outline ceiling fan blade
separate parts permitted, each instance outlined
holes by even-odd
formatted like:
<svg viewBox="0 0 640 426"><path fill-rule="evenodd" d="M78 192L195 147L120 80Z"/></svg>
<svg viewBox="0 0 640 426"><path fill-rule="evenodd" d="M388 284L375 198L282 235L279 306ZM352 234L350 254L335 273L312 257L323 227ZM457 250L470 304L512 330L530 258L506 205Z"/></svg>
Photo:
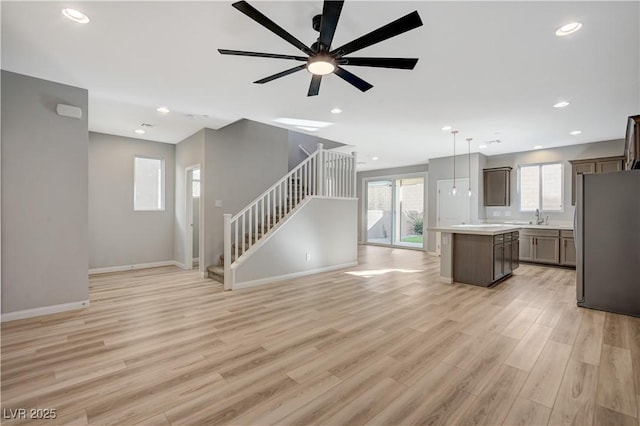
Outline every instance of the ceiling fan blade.
<svg viewBox="0 0 640 426"><path fill-rule="evenodd" d="M346 70L338 66L334 72L338 76L347 82L351 84L363 92L367 91L374 86Z"/></svg>
<svg viewBox="0 0 640 426"><path fill-rule="evenodd" d="M337 27L344 1L337 1L325 0L324 2L320 28L320 34L319 38L320 44L329 50Z"/></svg>
<svg viewBox="0 0 640 426"><path fill-rule="evenodd" d="M410 70L414 68L418 61L418 58L381 58L359 57L351 57L349 58L343 58L339 60L338 64L345 66L358 66L379 67L383 68L406 69Z"/></svg>
<svg viewBox="0 0 640 426"><path fill-rule="evenodd" d="M289 55L279 54L264 53L258 52L242 51L234 50L222 49L218 49L219 53L226 55L248 56L253 57L273 58L282 59L286 59L302 61L307 61L307 57Z"/></svg>
<svg viewBox="0 0 640 426"><path fill-rule="evenodd" d="M330 52L332 54L336 54L340 57L380 42L398 35L416 28L423 24L417 10L390 23L356 39Z"/></svg>
<svg viewBox="0 0 640 426"><path fill-rule="evenodd" d="M302 51L308 55L312 55L315 53L311 49L296 38L245 1L239 1L232 4L232 6L266 28Z"/></svg>
<svg viewBox="0 0 640 426"><path fill-rule="evenodd" d="M308 96L314 96L318 95L321 81L322 79L322 75L316 75L314 74L311 81L308 93Z"/></svg>
<svg viewBox="0 0 640 426"><path fill-rule="evenodd" d="M304 69L306 68L306 64L303 64L287 70L281 72L264 78L256 81L254 81L254 83L259 84L263 84L271 81L288 75Z"/></svg>

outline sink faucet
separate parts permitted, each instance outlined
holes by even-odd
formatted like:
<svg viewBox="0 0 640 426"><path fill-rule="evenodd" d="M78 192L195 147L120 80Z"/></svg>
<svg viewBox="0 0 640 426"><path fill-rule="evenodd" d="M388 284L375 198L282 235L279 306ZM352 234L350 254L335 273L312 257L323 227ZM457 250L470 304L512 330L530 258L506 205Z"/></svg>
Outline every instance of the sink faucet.
<svg viewBox="0 0 640 426"><path fill-rule="evenodd" d="M539 225L545 222L545 219L541 217L541 215L539 209L536 209L535 214L536 221L536 225ZM548 220L548 215L547 217L547 222Z"/></svg>

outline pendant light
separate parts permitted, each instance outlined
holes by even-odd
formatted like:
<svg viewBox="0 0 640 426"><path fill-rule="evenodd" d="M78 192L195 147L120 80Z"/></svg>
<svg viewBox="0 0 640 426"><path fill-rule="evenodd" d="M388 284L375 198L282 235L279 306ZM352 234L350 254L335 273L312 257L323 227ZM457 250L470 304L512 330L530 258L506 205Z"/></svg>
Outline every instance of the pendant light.
<svg viewBox="0 0 640 426"><path fill-rule="evenodd" d="M468 178L469 176L468 183L468 196L470 197L472 196L471 185L471 168L470 149L470 144L472 140L472 138L467 138L466 140L468 143Z"/></svg>
<svg viewBox="0 0 640 426"><path fill-rule="evenodd" d="M450 132L453 134L453 186L451 194L455 196L457 192L456 185L456 175L455 171L456 161L456 134L459 132L456 130L454 130Z"/></svg>

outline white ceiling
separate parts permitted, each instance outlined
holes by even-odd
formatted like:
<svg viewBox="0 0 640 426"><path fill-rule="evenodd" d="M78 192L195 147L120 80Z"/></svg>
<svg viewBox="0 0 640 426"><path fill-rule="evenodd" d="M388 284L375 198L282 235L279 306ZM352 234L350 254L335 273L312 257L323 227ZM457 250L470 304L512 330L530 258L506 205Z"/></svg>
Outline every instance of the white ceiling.
<svg viewBox="0 0 640 426"><path fill-rule="evenodd" d="M334 122L314 134L350 145L359 153L362 170L420 163L452 153L452 136L440 128L448 124L459 130L457 149L466 151L465 138L473 138L472 151L477 151L479 142L498 139L503 142L480 150L488 155L530 150L536 145L550 147L623 138L627 116L640 113L640 2L450 2L346 1L335 37L334 48L414 10L419 11L425 26L365 49L352 56L389 56L421 58L414 71L352 67L348 69L375 86L363 94L334 75L323 78L319 97L306 97L310 75L303 71L260 86L251 82L299 64L292 61L219 55L218 48L301 55L298 50L231 7L231 2L46 2L2 1L2 69L89 89L89 130L133 137L141 122L154 124L141 138L175 144L202 127L219 128L242 117L274 125L273 118L286 117ZM322 10L321 0L286 2L250 1L254 6L305 43L311 44L318 35L311 29L311 17ZM92 18L87 26L71 22L61 15L62 7L76 7ZM556 37L554 31L572 20L583 22L582 30L568 37ZM572 102L566 109L552 108L553 103L565 99ZM163 116L154 109L166 105L173 112ZM330 114L332 106L344 109L341 115ZM583 130L580 136L569 136L570 130Z"/></svg>

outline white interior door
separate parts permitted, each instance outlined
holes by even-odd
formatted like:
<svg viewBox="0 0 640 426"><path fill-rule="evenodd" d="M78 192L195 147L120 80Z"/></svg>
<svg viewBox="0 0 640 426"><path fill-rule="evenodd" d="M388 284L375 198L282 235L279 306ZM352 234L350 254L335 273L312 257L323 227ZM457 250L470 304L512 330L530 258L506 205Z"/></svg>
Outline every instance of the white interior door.
<svg viewBox="0 0 640 426"><path fill-rule="evenodd" d="M458 192L454 195L452 191L454 182L453 179L441 180L437 180L437 218L436 223L438 227L443 226L448 226L469 223L470 207L470 197L467 196L467 190L469 181L467 177L463 179L456 179L455 183ZM441 246L440 237L440 233L436 233L436 251L439 255Z"/></svg>

